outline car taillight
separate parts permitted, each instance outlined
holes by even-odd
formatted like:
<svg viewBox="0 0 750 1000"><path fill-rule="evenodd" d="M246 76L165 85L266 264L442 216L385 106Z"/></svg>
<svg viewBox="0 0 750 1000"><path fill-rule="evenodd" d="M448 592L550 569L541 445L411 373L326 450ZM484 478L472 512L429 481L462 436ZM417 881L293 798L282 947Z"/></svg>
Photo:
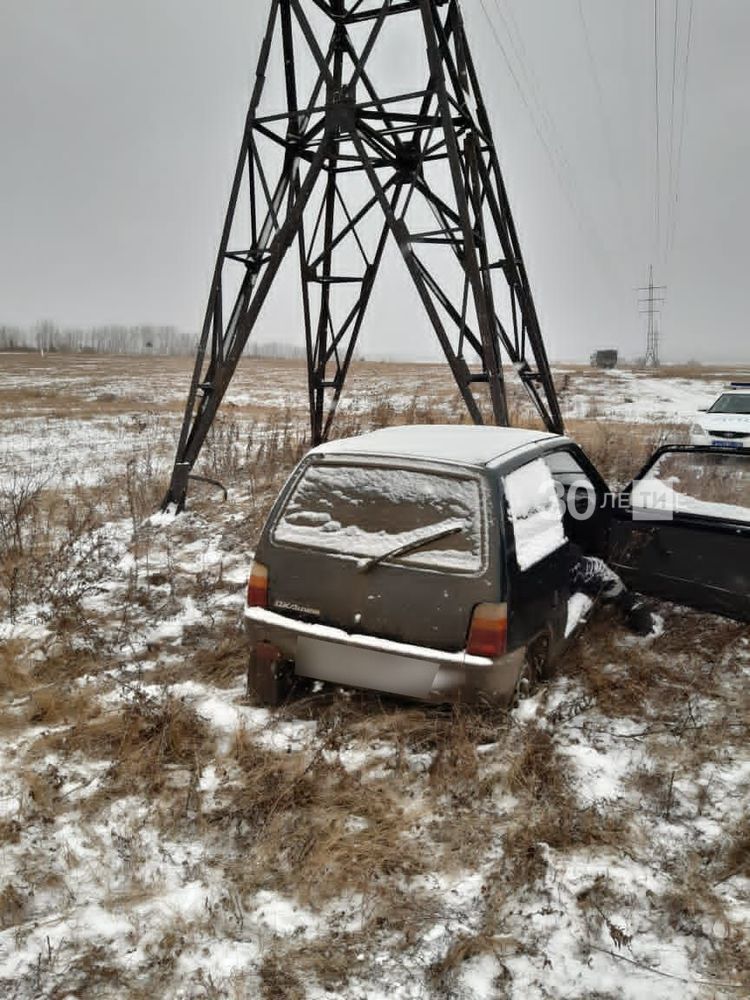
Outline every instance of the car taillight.
<svg viewBox="0 0 750 1000"><path fill-rule="evenodd" d="M469 632L467 647L467 654L491 658L499 657L506 652L507 638L507 604L480 604L475 608Z"/></svg>
<svg viewBox="0 0 750 1000"><path fill-rule="evenodd" d="M247 606L265 608L268 606L268 570L264 565L258 562L253 562L247 586Z"/></svg>

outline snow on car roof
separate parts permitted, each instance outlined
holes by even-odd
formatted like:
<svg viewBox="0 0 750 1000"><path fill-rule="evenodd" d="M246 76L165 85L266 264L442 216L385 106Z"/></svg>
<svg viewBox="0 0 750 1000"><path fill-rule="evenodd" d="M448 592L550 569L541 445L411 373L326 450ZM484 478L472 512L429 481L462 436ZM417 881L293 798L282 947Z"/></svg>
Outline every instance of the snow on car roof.
<svg viewBox="0 0 750 1000"><path fill-rule="evenodd" d="M466 465L486 465L511 453L539 442L555 439L560 436L536 430L466 425L422 425L390 427L356 437L335 440L314 448L313 455L372 455L402 458L415 458Z"/></svg>

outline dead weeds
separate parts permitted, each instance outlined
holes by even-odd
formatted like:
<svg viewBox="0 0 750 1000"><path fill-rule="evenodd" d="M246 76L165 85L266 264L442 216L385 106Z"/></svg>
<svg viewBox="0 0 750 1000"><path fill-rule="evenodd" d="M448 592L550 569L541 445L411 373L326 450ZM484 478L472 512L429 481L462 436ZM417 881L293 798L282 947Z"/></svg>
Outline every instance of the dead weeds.
<svg viewBox="0 0 750 1000"><path fill-rule="evenodd" d="M40 737L33 750L38 755L53 751L62 755L109 761L106 784L107 795L131 794L140 790L152 794L167 785L169 768L181 768L193 773L199 773L212 747L207 725L190 706L173 697L155 698L134 690L124 703L112 709L97 709L65 730L52 732Z"/></svg>
<svg viewBox="0 0 750 1000"><path fill-rule="evenodd" d="M241 858L230 875L244 894L265 885L295 894L304 902L319 905L350 892L368 893L375 885L391 880L410 879L425 872L426 860L408 832L416 817L401 798L405 788L395 788L391 780L365 780L356 772L349 771L333 756L322 751L278 753L240 730L231 754L237 773L234 781L225 785L210 822L235 829L235 845Z"/></svg>
<svg viewBox="0 0 750 1000"><path fill-rule="evenodd" d="M427 970L426 979L436 996L449 1000L457 995L457 980L463 966L467 961L480 956L493 955L501 969L493 984L495 991L494 996L500 998L507 995L505 988L509 983L512 976L503 963L503 959L522 950L520 943L513 938L482 933L475 935L460 935L453 942L442 957L431 964Z"/></svg>
<svg viewBox="0 0 750 1000"><path fill-rule="evenodd" d="M276 941L265 953L260 971L262 1000L302 1000L307 994L307 987L314 982L333 996L344 997L351 980L370 969L372 938L368 938L367 931L351 932L331 930L328 934L316 940L314 945L307 941L294 942Z"/></svg>
<svg viewBox="0 0 750 1000"><path fill-rule="evenodd" d="M0 646L0 698L6 698L15 696L25 693L31 685L31 679L27 668L25 664L27 656L26 644L18 640L13 640Z"/></svg>
<svg viewBox="0 0 750 1000"><path fill-rule="evenodd" d="M500 865L500 878L506 882L501 894L510 886L514 887L535 882L542 877L546 869L545 849L568 850L597 847L611 847L621 851L631 842L630 816L627 811L619 811L609 803L606 812L593 805L581 806L572 784L569 764L558 751L554 738L548 731L533 724L525 727L519 734L520 745L514 750L506 776L507 789L516 797L517 804L503 834L504 856Z"/></svg>
<svg viewBox="0 0 750 1000"><path fill-rule="evenodd" d="M681 726L687 732L697 721L690 718L691 700L710 699L724 702L725 684L740 671L737 654L750 637L750 628L746 625L690 611L661 605L658 610L666 620L662 635L643 643L628 635L608 608L602 609L563 658L559 667L560 672L580 679L586 692L606 716L637 718L645 723L659 721L665 725Z"/></svg>
<svg viewBox="0 0 750 1000"><path fill-rule="evenodd" d="M0 891L0 931L21 924L25 918L28 902L27 898L12 884L6 884Z"/></svg>

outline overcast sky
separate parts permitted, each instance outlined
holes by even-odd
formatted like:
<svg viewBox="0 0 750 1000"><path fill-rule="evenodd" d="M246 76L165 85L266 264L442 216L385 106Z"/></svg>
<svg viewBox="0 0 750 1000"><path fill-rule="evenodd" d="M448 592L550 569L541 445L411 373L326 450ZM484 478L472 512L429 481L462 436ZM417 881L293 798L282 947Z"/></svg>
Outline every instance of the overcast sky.
<svg viewBox="0 0 750 1000"><path fill-rule="evenodd" d="M674 134L671 111L675 0L659 0L662 197L662 240L657 248L655 217L654 0L484 0L464 0L464 9L549 351L555 359L583 358L595 347L617 346L629 357L641 353L644 334L634 288L644 283L652 259L657 280L670 286L662 322L664 355L669 359L748 360L748 248L750 152L750 2L746 0L695 0L683 149L673 247L666 253L670 216L669 151L676 171L689 0L680 0ZM254 71L266 0L0 0L0 322L27 325L46 318L63 325L157 323L193 331L200 325ZM382 296L364 344L365 352L425 354L425 342L410 346L410 318ZM263 339L294 337L277 302L263 327Z"/></svg>

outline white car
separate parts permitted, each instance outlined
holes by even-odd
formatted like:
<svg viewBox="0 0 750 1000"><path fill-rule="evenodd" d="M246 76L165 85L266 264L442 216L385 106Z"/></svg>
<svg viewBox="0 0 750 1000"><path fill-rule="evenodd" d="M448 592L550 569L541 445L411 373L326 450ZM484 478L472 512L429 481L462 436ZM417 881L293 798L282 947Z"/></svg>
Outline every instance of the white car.
<svg viewBox="0 0 750 1000"><path fill-rule="evenodd" d="M723 393L710 408L702 412L690 429L690 444L725 449L750 449L750 382L731 383L730 388Z"/></svg>

